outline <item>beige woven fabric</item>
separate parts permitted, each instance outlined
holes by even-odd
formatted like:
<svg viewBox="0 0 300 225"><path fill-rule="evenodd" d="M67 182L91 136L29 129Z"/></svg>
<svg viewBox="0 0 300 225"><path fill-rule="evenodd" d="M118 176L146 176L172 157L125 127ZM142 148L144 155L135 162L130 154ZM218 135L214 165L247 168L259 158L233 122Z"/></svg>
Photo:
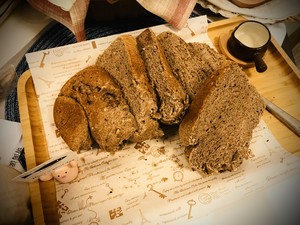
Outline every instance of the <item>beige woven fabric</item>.
<svg viewBox="0 0 300 225"><path fill-rule="evenodd" d="M164 19L165 20L174 27L179 29L183 28L192 12L197 2L197 0L159 0L161 1L155 0L156 1L150 0L137 0L145 9L158 16Z"/></svg>
<svg viewBox="0 0 300 225"><path fill-rule="evenodd" d="M52 2L46 0L27 0L30 5L34 8L55 20L67 27L67 28L73 32L78 42L86 40L84 24L90 0L79 0L75 1L72 5L68 5L67 8L61 7L65 4L57 4L60 3L53 0Z"/></svg>
<svg viewBox="0 0 300 225"><path fill-rule="evenodd" d="M57 21L61 23L69 29L75 34L77 41L82 41L86 39L85 35L84 24L85 19L90 1L91 0L77 0L66 6L59 1L55 0L27 0L33 7L47 15ZM192 12L198 0L136 0L139 4L152 13L162 18L174 27L179 29L183 28ZM105 0L111 4L118 2L120 0Z"/></svg>

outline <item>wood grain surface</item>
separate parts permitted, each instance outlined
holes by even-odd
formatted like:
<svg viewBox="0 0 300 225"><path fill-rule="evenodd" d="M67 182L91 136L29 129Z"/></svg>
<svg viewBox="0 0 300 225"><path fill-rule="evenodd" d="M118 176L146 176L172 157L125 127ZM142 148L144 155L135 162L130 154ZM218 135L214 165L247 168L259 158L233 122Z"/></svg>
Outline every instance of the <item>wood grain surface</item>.
<svg viewBox="0 0 300 225"><path fill-rule="evenodd" d="M244 69L248 76L250 81L262 95L299 120L300 120L300 73L298 69L274 39L272 39L272 43L264 57L268 67L267 71L263 73L257 73L254 67ZM38 103L30 71L28 69L20 78L18 84L18 96L20 115L26 157L27 169L30 169L49 159L46 141ZM57 209L55 182L52 180L47 182L43 182L37 181L30 184L31 199L35 224L59 224ZM273 134L281 145L290 152L300 156L300 138L291 131L272 115L265 110L263 117L264 120ZM219 50L219 38L221 34L227 33L244 20L241 16L216 22L209 24L208 34L216 48Z"/></svg>
<svg viewBox="0 0 300 225"><path fill-rule="evenodd" d="M44 132L43 125L36 94L30 71L28 69L21 77L18 82L18 98L20 115L20 119L22 130L27 169L28 170L48 160L49 158L48 150ZM48 224L59 224L58 212L57 211L56 189L54 180L43 182L38 180L29 184L30 195L34 219L34 223L39 225Z"/></svg>

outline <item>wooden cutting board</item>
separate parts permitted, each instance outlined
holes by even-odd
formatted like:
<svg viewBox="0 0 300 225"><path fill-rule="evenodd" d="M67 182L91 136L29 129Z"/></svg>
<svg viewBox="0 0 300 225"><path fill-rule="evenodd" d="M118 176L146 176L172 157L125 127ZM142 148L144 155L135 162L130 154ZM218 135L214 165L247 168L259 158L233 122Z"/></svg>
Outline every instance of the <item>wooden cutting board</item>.
<svg viewBox="0 0 300 225"><path fill-rule="evenodd" d="M265 73L257 73L254 67L249 67L244 70L247 74L251 83L256 87L260 94L267 98L287 112L298 119L300 119L300 71L295 65L276 41L272 37L272 43L265 55L264 58L269 68ZM49 159L49 156L39 107L35 90L30 71L28 69L20 78L18 84L18 96L20 115L25 151L27 165L29 169ZM59 224L55 184L53 180L46 182L42 182L36 181L30 184L31 201L32 205L35 224ZM300 138L291 131L273 116L269 112L265 111L263 117L268 127L281 145L290 152L300 157ZM220 50L219 39L221 34L227 34L233 30L238 24L246 19L239 17L228 19L208 24L208 34L216 49Z"/></svg>
<svg viewBox="0 0 300 225"><path fill-rule="evenodd" d="M252 8L258 6L267 2L271 0L230 0L231 2L239 7L244 8Z"/></svg>

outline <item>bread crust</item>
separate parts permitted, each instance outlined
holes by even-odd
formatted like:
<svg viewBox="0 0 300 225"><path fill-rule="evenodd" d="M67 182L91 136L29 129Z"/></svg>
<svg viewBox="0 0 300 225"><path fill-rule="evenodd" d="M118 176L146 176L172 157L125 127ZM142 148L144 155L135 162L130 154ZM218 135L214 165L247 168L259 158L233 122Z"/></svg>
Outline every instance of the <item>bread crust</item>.
<svg viewBox="0 0 300 225"><path fill-rule="evenodd" d="M75 100L71 98L63 96L58 96L55 101L54 105L53 114L55 124L57 128L57 132L58 136L61 136L70 149L74 151L86 150L90 149L92 144L92 140L89 133L88 123L87 118L85 112L80 104Z"/></svg>
<svg viewBox="0 0 300 225"><path fill-rule="evenodd" d="M90 66L80 71L67 81L60 91L59 98L61 97L68 98L80 105L85 115L84 121L88 121L88 127L85 129L89 129L91 137L89 138L96 141L102 150L109 151L116 151L122 146L123 142L129 139L133 134L137 128L136 122L132 114L130 113L129 108L122 95L121 90L106 71L95 66ZM63 136L69 136L74 140L72 132L74 132L72 125L69 125L67 133L68 134ZM67 114L65 116L72 119L77 112L72 110ZM55 117L58 117L57 112L57 107L54 107L54 113ZM66 106L61 105L62 110L69 110ZM79 122L74 121L74 125ZM72 150L81 150L80 148Z"/></svg>

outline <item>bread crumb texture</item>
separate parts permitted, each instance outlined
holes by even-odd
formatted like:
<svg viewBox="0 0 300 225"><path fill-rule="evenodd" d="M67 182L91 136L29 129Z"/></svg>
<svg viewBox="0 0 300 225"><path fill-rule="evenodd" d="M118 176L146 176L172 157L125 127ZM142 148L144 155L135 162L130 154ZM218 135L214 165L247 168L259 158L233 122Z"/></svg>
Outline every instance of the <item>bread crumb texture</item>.
<svg viewBox="0 0 300 225"><path fill-rule="evenodd" d="M65 83L55 101L54 105L53 114L58 133L70 148L75 151L90 150L96 143L100 149L104 151L114 152L120 150L128 142L140 143L146 140L167 136L161 127L177 125L180 142L184 147L186 157L192 169L206 175L237 169L250 153L249 146L253 130L257 125L265 108L264 102L254 86L249 83L247 76L236 63L228 60L206 44L200 43L188 43L174 33L170 32L163 32L157 35L150 29L146 29L136 37L129 35L121 35L113 41L107 49L99 55L95 64L87 67L78 72Z"/></svg>

